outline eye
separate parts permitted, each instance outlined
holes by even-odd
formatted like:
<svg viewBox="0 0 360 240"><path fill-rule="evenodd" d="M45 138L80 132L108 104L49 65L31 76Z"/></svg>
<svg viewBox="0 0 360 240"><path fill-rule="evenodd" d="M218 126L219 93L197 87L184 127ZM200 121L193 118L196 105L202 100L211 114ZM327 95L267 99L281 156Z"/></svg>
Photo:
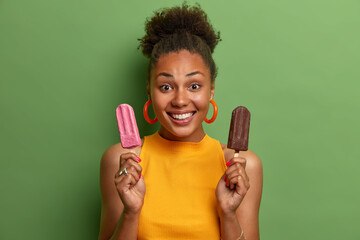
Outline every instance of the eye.
<svg viewBox="0 0 360 240"><path fill-rule="evenodd" d="M165 92L171 90L171 86L169 85L161 85L160 88L161 91Z"/></svg>
<svg viewBox="0 0 360 240"><path fill-rule="evenodd" d="M191 90L196 90L200 88L200 85L198 84L191 84L190 87Z"/></svg>

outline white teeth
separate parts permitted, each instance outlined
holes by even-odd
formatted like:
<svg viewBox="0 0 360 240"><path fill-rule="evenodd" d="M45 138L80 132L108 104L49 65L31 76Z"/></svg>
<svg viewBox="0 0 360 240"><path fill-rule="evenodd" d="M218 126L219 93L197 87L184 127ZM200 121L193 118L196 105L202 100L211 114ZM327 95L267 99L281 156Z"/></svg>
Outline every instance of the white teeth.
<svg viewBox="0 0 360 240"><path fill-rule="evenodd" d="M192 113L187 113L185 114L171 114L171 116L175 119L181 120L186 119L192 116L194 114Z"/></svg>

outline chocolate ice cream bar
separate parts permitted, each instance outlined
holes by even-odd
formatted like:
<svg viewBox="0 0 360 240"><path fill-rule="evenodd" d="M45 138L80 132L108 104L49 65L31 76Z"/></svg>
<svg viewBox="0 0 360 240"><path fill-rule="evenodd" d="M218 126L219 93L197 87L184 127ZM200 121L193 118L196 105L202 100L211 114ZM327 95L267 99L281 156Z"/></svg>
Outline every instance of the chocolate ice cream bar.
<svg viewBox="0 0 360 240"><path fill-rule="evenodd" d="M250 113L247 108L242 106L239 106L233 110L232 115L230 128L227 147L235 150L236 153L240 151L247 151L248 149L249 130L250 124Z"/></svg>

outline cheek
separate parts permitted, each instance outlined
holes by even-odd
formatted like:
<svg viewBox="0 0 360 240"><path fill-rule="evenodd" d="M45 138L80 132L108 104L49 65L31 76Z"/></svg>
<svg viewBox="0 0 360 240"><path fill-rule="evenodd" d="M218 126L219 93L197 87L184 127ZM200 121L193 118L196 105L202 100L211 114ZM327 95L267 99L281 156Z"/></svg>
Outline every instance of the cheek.
<svg viewBox="0 0 360 240"><path fill-rule="evenodd" d="M204 89L201 93L194 94L193 97L193 101L197 103L197 104L202 106L204 105L208 105L210 101L210 97L211 97L210 91L208 91Z"/></svg>
<svg viewBox="0 0 360 240"><path fill-rule="evenodd" d="M152 100L154 111L157 113L161 111L166 108L167 101L163 94L158 94L155 92L153 92L152 96Z"/></svg>
<svg viewBox="0 0 360 240"><path fill-rule="evenodd" d="M207 95L205 96L198 96L194 98L193 97L193 102L198 110L203 112L204 114L205 115L209 107L210 102L209 101L209 96Z"/></svg>

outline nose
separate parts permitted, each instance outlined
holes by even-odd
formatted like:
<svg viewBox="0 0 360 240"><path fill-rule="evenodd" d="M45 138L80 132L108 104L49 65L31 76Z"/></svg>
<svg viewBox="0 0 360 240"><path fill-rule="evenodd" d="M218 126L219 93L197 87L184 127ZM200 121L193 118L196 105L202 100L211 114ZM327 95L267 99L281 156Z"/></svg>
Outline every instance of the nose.
<svg viewBox="0 0 360 240"><path fill-rule="evenodd" d="M183 89L177 89L171 102L173 106L180 107L186 106L189 102L189 97L187 91Z"/></svg>

